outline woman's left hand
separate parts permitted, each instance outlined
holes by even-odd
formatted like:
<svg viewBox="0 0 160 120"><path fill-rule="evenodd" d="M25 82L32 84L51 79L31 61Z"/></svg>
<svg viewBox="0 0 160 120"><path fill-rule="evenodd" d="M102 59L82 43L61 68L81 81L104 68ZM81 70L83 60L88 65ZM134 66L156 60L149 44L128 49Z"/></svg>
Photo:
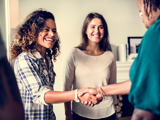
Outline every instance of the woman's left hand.
<svg viewBox="0 0 160 120"><path fill-rule="evenodd" d="M102 100L102 96L99 91L95 88L86 88L86 89L82 91L78 94L78 98L80 99L83 104L90 106L94 106L96 104L100 103Z"/></svg>

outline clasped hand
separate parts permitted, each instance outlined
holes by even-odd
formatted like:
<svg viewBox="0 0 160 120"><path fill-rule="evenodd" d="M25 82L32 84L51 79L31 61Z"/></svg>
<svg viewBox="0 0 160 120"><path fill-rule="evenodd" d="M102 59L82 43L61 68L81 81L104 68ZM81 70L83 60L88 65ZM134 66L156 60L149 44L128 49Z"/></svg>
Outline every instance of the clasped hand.
<svg viewBox="0 0 160 120"><path fill-rule="evenodd" d="M84 104L89 106L93 106L100 103L102 100L102 98L103 100L102 95L99 89L100 88L85 88L83 90L79 91L78 92L78 97L80 101Z"/></svg>

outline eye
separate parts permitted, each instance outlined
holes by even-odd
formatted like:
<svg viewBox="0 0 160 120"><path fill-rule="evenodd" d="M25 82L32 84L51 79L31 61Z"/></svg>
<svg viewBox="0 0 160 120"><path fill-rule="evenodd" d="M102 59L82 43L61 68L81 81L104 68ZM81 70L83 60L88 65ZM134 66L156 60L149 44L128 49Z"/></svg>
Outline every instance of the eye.
<svg viewBox="0 0 160 120"><path fill-rule="evenodd" d="M49 29L48 28L44 28L44 31L49 31Z"/></svg>
<svg viewBox="0 0 160 120"><path fill-rule="evenodd" d="M99 27L100 29L104 29L104 27L102 26Z"/></svg>
<svg viewBox="0 0 160 120"><path fill-rule="evenodd" d="M55 30L53 30L53 33L57 33L57 31Z"/></svg>
<svg viewBox="0 0 160 120"><path fill-rule="evenodd" d="M93 26L91 26L91 28L96 28Z"/></svg>

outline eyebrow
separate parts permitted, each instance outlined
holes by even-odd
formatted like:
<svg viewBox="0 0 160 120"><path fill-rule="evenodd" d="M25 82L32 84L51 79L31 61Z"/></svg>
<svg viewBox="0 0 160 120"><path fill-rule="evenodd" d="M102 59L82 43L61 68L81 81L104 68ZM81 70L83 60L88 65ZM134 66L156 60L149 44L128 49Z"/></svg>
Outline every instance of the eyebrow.
<svg viewBox="0 0 160 120"><path fill-rule="evenodd" d="M51 28L49 27L45 25L44 27ZM56 30L56 28L54 28L51 30Z"/></svg>
<svg viewBox="0 0 160 120"><path fill-rule="evenodd" d="M90 24L90 26L95 26L95 24ZM102 26L104 25L99 25Z"/></svg>

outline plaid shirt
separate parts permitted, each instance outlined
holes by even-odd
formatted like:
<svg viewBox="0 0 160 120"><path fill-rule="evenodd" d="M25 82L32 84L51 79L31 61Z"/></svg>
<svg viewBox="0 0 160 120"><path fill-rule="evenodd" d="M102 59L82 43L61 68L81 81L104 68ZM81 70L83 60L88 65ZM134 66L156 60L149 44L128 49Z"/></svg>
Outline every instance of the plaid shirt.
<svg viewBox="0 0 160 120"><path fill-rule="evenodd" d="M25 120L56 120L55 115L53 111L53 106L54 105L45 103L44 98L44 94L49 91L54 89L53 88L53 87L55 79L55 73L53 69L53 63L47 55L46 56L49 66L49 70L46 66L45 61L40 54L36 49L35 49L30 52L22 52L17 58L15 62L14 69L18 85L21 95L22 100L24 105L25 111Z"/></svg>

